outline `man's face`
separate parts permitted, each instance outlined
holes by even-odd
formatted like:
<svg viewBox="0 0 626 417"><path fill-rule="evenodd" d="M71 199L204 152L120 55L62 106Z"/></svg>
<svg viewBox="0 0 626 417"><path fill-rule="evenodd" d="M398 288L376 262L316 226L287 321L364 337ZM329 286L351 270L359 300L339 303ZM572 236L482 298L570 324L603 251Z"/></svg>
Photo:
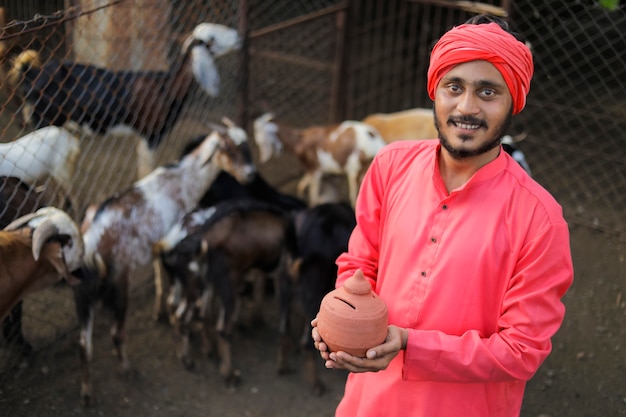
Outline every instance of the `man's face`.
<svg viewBox="0 0 626 417"><path fill-rule="evenodd" d="M435 121L442 147L450 153L455 159L460 159L484 154L496 149L510 122L512 110L512 97L500 72L490 63L486 61L472 61L454 66L440 81L435 92ZM493 151L496 156L498 151Z"/></svg>

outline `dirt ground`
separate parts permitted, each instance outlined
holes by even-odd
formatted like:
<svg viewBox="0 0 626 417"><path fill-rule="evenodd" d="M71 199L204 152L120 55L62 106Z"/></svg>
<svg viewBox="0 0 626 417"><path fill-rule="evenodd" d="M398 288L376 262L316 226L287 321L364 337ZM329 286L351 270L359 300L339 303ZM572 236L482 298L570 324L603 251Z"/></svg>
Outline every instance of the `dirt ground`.
<svg viewBox="0 0 626 417"><path fill-rule="evenodd" d="M234 339L234 361L243 374L237 390L227 390L218 374L215 360L196 357L196 368L186 371L176 355L178 341L172 327L151 320L153 286L147 278L133 292L128 323L128 349L133 365L131 378L123 378L118 374L108 331L112 318L101 309L96 316L93 376L95 403L91 408L82 408L79 403L80 376L77 349L78 336L70 289L61 285L29 299L25 306L25 332L37 352L27 361L18 362L9 354L4 341L0 341L0 417L63 416L152 417L256 417L330 417L342 395L346 373L323 369L321 361L318 366L328 390L321 396L314 396L303 381L302 357L295 352L292 358L293 373L279 376L275 372L277 330L275 300L270 297L266 300L263 324L239 328ZM567 313L563 326L554 339L554 351L528 385L522 412L522 417L626 417L626 271L624 266L625 246L608 235L579 226L571 225L572 248L575 265L575 283L565 298ZM276 163L266 174L271 183L278 184L277 175L291 175L290 170Z"/></svg>
<svg viewBox="0 0 626 417"><path fill-rule="evenodd" d="M319 368L328 391L319 397L312 394L304 382L299 354L292 357L293 373L277 376L274 370L277 332L274 320L276 316L274 299L267 299L264 324L238 329L235 338L235 360L242 373L241 383L235 391L226 388L217 373L215 360L197 357L194 371L186 371L176 356L177 338L170 327L151 321L152 292L149 285L135 291L129 322L129 348L135 371L129 379L120 378L108 334L110 317L99 310L96 320L93 377L96 403L86 410L79 405L79 380L76 331L61 335L53 344L40 348L31 360L3 376L0 391L0 415L16 417L45 416L107 416L130 417L144 416L219 417L287 416L316 417L331 416L342 394L345 373ZM523 417L626 417L626 341L623 249L602 234L574 226L571 233L577 280L565 299L568 309L564 325L554 339L554 351L529 383L522 411ZM66 286L52 289L64 303L53 307L66 310L67 319L72 320L71 294Z"/></svg>

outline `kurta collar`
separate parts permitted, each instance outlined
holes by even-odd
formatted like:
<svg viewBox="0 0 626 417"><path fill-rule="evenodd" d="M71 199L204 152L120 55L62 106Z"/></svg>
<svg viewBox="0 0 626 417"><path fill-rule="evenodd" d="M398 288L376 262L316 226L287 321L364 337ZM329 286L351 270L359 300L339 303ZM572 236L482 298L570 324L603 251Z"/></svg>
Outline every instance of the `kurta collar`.
<svg viewBox="0 0 626 417"><path fill-rule="evenodd" d="M451 193L455 191L460 191L480 182L488 180L495 177L505 170L507 163L506 153L500 144L500 152L495 159L482 167L462 186L455 190L452 190ZM447 191L440 173L439 164L439 154L441 151L441 144L439 143L436 147L433 156L433 177L436 181L438 187L446 193Z"/></svg>

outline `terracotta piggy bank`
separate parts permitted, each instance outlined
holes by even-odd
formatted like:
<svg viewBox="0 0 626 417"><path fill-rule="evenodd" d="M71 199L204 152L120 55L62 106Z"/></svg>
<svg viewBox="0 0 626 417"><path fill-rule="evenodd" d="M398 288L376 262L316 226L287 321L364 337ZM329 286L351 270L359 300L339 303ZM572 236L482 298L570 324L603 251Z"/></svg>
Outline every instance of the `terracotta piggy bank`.
<svg viewBox="0 0 626 417"><path fill-rule="evenodd" d="M365 357L368 349L383 343L387 336L388 316L387 308L383 300L373 291L369 282L364 276L361 270L357 270L354 276L347 279L342 287L336 289L327 294L322 300L319 311L317 328L321 337L331 351L343 351L359 357Z"/></svg>

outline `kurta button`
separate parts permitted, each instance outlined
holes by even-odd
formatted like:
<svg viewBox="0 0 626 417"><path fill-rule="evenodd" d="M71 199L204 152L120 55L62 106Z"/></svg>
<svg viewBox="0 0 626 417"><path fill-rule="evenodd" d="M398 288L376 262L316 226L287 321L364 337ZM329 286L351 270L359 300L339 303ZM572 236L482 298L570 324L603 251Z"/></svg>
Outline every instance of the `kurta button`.
<svg viewBox="0 0 626 417"><path fill-rule="evenodd" d="M435 237L431 237L430 239L432 243L436 243L437 239Z"/></svg>
<svg viewBox="0 0 626 417"><path fill-rule="evenodd" d="M448 208L448 206L444 204L442 207L443 210L447 210Z"/></svg>
<svg viewBox="0 0 626 417"><path fill-rule="evenodd" d="M421 274L424 278L426 275L426 271L422 271Z"/></svg>

